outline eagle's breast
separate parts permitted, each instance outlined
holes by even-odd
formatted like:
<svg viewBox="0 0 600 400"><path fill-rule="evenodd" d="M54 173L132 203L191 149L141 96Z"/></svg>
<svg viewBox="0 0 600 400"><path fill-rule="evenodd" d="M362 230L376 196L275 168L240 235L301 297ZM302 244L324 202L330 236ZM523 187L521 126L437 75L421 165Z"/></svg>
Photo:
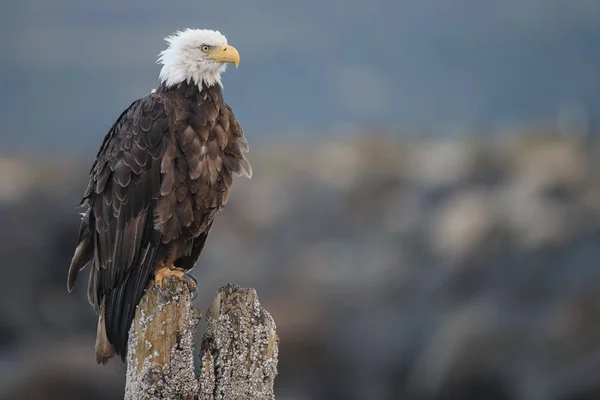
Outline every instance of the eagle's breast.
<svg viewBox="0 0 600 400"><path fill-rule="evenodd" d="M160 167L161 171L161 182L160 193L155 214L155 227L162 233L162 242L167 243L176 240L181 243L189 242L205 231L210 225L217 214L227 202L233 174L251 176L251 167L243 153L247 150L247 143L243 135L242 129L229 106L224 103L220 86L217 85L199 90L197 85L183 83L171 89L159 91L155 94L161 98L168 119L170 135L165 142L165 147Z"/></svg>

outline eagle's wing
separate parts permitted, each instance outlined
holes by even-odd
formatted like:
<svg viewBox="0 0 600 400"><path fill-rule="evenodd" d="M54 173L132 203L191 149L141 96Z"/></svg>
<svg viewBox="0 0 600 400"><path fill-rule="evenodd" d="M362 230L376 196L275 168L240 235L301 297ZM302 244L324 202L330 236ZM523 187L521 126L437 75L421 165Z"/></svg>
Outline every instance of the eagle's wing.
<svg viewBox="0 0 600 400"><path fill-rule="evenodd" d="M133 102L119 117L106 136L90 172L90 181L81 204L90 206L82 220L77 247L69 270L68 289L72 289L79 270L92 262L88 291L88 298L98 312L103 305L107 338L115 347L118 352L124 359L128 329L135 314L135 306L140 300L152 271L161 236L154 226L154 210L160 193L161 179L161 159L166 149L169 126L162 101L158 95L152 94Z"/></svg>

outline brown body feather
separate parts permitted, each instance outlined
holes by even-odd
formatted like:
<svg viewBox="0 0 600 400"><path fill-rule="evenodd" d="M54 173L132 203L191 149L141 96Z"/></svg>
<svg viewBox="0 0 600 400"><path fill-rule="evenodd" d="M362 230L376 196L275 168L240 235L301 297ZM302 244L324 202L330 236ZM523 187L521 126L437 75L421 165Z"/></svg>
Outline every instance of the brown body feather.
<svg viewBox="0 0 600 400"><path fill-rule="evenodd" d="M96 345L98 362L104 362L116 353L125 359L128 333L135 311L155 267L160 264L173 265L189 270L193 268L203 249L216 215L226 203L234 174L251 176L252 170L243 153L248 150L247 142L231 108L224 103L220 86L216 85L200 90L196 84L183 83L171 88L161 86L156 92L135 101L119 117L106 136L90 172L90 181L81 203L88 208L82 219L78 242L68 274L68 290L72 289L79 271L90 263L91 267L88 290L89 301L100 315Z"/></svg>

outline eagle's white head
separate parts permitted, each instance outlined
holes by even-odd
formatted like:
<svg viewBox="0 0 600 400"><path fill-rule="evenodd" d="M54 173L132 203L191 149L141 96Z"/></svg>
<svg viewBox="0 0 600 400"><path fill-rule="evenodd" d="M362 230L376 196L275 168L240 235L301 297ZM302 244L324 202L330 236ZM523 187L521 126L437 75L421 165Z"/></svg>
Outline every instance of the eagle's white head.
<svg viewBox="0 0 600 400"><path fill-rule="evenodd" d="M226 69L226 63L232 63L239 64L239 52L232 46L228 45L226 37L218 31L202 29L185 29L165 38L169 46L159 54L158 63L162 65L159 77L160 81L167 86L172 86L182 82L193 82L200 86L210 87L216 84L221 85L221 75Z"/></svg>

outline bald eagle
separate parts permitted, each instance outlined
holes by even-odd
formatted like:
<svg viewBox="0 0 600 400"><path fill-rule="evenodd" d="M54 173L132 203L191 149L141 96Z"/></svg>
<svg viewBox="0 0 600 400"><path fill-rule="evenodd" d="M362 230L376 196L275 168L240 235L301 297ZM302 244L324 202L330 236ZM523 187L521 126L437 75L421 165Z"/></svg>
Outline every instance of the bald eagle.
<svg viewBox="0 0 600 400"><path fill-rule="evenodd" d="M221 77L228 63L239 64L239 53L219 31L188 29L164 38L169 46L159 54L158 63L162 64L157 90L132 102L116 120L106 135L90 171L89 183L79 206L87 207L82 216L77 245L68 271L67 288L71 293L79 271L89 265L88 299L98 315L96 346L96 359L99 364L118 354L125 362L129 329L137 306L148 284L152 279L160 286L166 276L174 276L189 283L194 288L195 284L187 273L193 268L203 250L215 218L227 203L233 175L251 177L252 169L244 153L248 152L248 144L230 106L223 101Z"/></svg>

